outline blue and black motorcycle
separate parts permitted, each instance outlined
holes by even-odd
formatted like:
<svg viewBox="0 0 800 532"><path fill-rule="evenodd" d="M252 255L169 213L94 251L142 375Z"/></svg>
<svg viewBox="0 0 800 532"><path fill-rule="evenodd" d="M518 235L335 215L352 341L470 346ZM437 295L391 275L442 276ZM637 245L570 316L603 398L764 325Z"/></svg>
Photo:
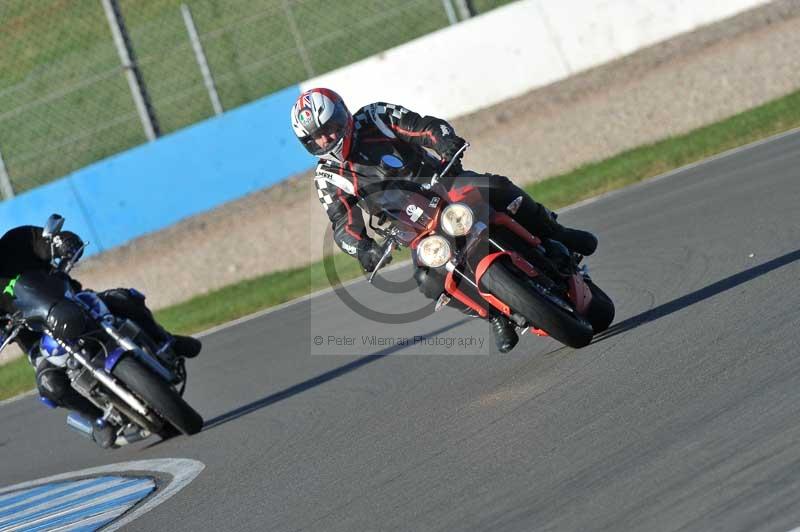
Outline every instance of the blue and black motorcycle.
<svg viewBox="0 0 800 532"><path fill-rule="evenodd" d="M0 347L0 352L24 329L42 333L40 351L50 364L65 369L73 388L104 412L100 423L110 424L116 431L115 446L124 445L156 434L166 438L182 433L189 435L199 432L203 426L203 418L182 398L187 378L183 359L174 353L169 342L160 346L131 320L113 315L97 294L89 290L76 291L68 273L83 250L82 248L72 257L53 260L51 272L29 272L21 275L14 284L15 313L9 316L9 334ZM43 231L43 236L52 243L63 227L64 217L52 214ZM71 427L87 435L91 435L92 427L80 415L70 414L67 421Z"/></svg>

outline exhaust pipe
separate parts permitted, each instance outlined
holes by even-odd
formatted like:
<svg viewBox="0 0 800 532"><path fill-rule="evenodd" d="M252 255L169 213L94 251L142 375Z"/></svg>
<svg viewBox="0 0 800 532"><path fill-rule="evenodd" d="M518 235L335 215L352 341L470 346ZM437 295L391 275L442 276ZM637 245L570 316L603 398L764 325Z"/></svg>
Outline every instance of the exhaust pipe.
<svg viewBox="0 0 800 532"><path fill-rule="evenodd" d="M93 426L92 421L77 413L71 412L67 417L67 424L69 427L88 439L93 439Z"/></svg>

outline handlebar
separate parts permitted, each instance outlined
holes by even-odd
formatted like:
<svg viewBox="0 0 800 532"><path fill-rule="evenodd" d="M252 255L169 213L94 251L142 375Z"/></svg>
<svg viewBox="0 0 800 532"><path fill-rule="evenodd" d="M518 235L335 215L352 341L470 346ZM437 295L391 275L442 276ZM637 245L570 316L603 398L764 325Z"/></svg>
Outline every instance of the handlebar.
<svg viewBox="0 0 800 532"><path fill-rule="evenodd" d="M4 316L10 320L9 326L11 330L10 331L7 336L3 335L2 342L0 345L0 353L13 341L14 341L23 327L22 323L16 321L13 315L8 315Z"/></svg>
<svg viewBox="0 0 800 532"><path fill-rule="evenodd" d="M89 242L84 242L75 252L70 258L66 260L62 260L54 270L67 274L74 266L78 259L86 248Z"/></svg>
<svg viewBox="0 0 800 532"><path fill-rule="evenodd" d="M435 185L440 177L446 175L452 166L459 158L459 156L471 145L466 141L464 144L453 156L441 173L437 174L434 174L430 182L431 186Z"/></svg>
<svg viewBox="0 0 800 532"><path fill-rule="evenodd" d="M387 242L384 248L384 252L381 258L375 268L372 272L368 280L369 283L372 283L374 278L385 261L390 256L396 245L396 241L394 237L390 236L387 240Z"/></svg>

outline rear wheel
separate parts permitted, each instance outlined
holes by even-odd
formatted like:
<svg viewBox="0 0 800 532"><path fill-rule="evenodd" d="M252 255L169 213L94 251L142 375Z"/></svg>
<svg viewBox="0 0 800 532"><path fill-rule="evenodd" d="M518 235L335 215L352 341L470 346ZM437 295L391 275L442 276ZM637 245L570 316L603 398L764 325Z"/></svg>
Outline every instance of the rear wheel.
<svg viewBox="0 0 800 532"><path fill-rule="evenodd" d="M513 310L522 315L538 328L544 330L552 337L562 343L571 347L580 348L590 344L593 334L593 329L589 322L580 316L568 311L538 292L531 279L506 260L498 260L488 267L480 282L486 290L501 300Z"/></svg>
<svg viewBox="0 0 800 532"><path fill-rule="evenodd" d="M200 432L203 426L203 419L194 409L185 402L175 390L132 356L125 356L118 361L113 371L114 375L126 384L128 388L142 399L160 416L176 429L184 434L191 435ZM162 431L167 438L175 435L170 427L165 427Z"/></svg>

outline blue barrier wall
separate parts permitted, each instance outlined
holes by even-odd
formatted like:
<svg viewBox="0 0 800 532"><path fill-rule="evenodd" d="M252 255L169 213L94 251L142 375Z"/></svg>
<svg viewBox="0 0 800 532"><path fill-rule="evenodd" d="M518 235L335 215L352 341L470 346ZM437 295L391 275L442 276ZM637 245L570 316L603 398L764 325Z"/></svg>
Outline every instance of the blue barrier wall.
<svg viewBox="0 0 800 532"><path fill-rule="evenodd" d="M180 220L276 183L312 167L316 163L296 140L290 126L289 111L301 90L294 86L146 144L93 164L54 182L0 203L0 233L22 224L42 225L50 213L57 212L68 218L65 227L93 242L86 254L96 253L122 244L141 235L164 228Z"/></svg>

